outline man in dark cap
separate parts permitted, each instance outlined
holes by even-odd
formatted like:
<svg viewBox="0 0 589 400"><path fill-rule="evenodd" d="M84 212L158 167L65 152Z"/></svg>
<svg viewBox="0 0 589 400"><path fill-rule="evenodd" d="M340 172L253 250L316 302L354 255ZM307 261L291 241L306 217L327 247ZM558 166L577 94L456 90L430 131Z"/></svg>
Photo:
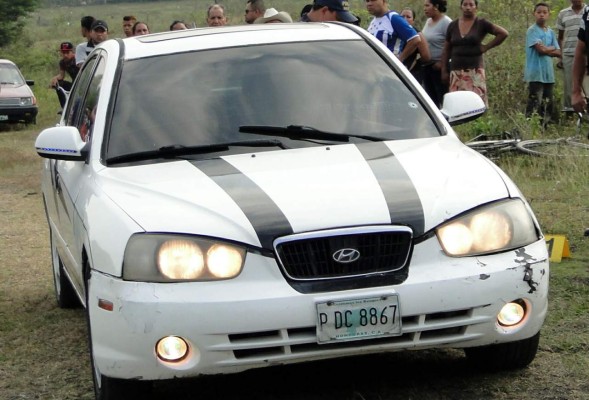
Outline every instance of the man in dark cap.
<svg viewBox="0 0 589 400"><path fill-rule="evenodd" d="M358 18L349 11L349 4L347 0L315 0L311 8L300 20L304 22L318 22L337 21L351 23L357 23Z"/></svg>
<svg viewBox="0 0 589 400"><path fill-rule="evenodd" d="M66 100L66 96L65 92L69 92L80 68L76 64L73 44L69 42L61 42L59 50L62 57L59 62L59 73L50 80L50 87L55 88L62 108L64 107ZM65 80L66 76L66 72L70 76L71 82Z"/></svg>
<svg viewBox="0 0 589 400"><path fill-rule="evenodd" d="M94 20L94 22L92 23L88 42L80 44L76 48L76 64L80 67L86 59L95 46L104 41L108 39L108 26L106 22L102 20Z"/></svg>

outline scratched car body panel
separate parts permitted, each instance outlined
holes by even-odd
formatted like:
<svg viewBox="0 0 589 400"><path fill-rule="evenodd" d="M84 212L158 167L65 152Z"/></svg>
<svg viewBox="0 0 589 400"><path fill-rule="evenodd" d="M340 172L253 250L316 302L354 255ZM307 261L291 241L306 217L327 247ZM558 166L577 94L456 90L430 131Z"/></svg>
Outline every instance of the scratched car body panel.
<svg viewBox="0 0 589 400"><path fill-rule="evenodd" d="M46 158L42 173L43 194L49 224L56 295L61 307L83 305L87 309L96 395L99 399L117 398L124 383L239 372L252 368L361 354L441 347L462 348L476 365L505 369L525 367L534 359L547 308L549 268L546 245L534 214L515 184L492 162L462 144L450 126L482 115L485 104L471 92L449 94L438 111L413 79L379 42L356 27L333 23L200 29L103 42L92 54L75 82L59 125L41 132L36 142L37 153Z"/></svg>

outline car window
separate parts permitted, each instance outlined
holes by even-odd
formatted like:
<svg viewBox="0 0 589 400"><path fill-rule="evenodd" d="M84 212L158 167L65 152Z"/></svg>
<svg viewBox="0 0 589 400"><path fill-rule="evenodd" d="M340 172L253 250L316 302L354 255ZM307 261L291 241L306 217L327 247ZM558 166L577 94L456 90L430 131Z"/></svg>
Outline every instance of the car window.
<svg viewBox="0 0 589 400"><path fill-rule="evenodd" d="M16 66L11 64L4 63L0 63L0 83L3 84L16 85L18 86L26 84L21 74Z"/></svg>
<svg viewBox="0 0 589 400"><path fill-rule="evenodd" d="M66 113L66 123L70 126L76 126L80 132L80 134L85 141L89 139L93 125L100 86L104 72L105 64L104 58L97 56L86 61L77 81L75 86L71 92Z"/></svg>
<svg viewBox="0 0 589 400"><path fill-rule="evenodd" d="M118 89L109 135L107 157L152 150L171 145L191 146L252 139L257 135L239 133L239 126L246 125L281 126L295 125L308 126L325 131L344 134L370 135L388 139L403 139L439 136L440 132L423 105L399 76L369 45L362 41L323 42L264 45L166 55L129 61L124 64ZM295 147L318 145L309 142L289 141L288 146Z"/></svg>

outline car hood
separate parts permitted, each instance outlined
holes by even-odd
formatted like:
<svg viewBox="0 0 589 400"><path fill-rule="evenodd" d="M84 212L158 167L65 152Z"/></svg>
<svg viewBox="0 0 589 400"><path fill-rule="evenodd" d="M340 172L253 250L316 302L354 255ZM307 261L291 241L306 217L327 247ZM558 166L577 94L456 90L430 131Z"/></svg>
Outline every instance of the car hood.
<svg viewBox="0 0 589 400"><path fill-rule="evenodd" d="M18 85L18 86L11 84L2 84L0 87L0 97L4 98L21 97L28 97L32 96L32 92L28 86L29 85Z"/></svg>
<svg viewBox="0 0 589 400"><path fill-rule="evenodd" d="M465 146L456 137L446 136L439 138L328 146L233 155L208 160L171 162L129 167L104 168L100 174L99 183L109 197L146 231L191 233L230 239L270 249L275 238L293 233L335 228L368 225L403 225L411 227L416 238L454 216L479 205L510 196L507 186L497 168L488 160Z"/></svg>

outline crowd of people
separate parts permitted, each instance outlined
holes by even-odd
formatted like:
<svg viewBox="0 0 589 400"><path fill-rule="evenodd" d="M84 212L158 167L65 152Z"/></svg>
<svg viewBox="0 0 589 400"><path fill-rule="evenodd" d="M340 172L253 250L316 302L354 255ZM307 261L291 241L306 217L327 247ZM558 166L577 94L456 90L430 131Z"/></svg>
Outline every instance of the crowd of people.
<svg viewBox="0 0 589 400"><path fill-rule="evenodd" d="M483 55L506 40L508 32L505 28L477 16L478 0L460 0L460 15L453 21L447 14L447 0L424 0L424 14L427 19L420 30L415 24L415 11L407 7L398 12L390 8L387 0L365 0L366 9L372 17L367 30L386 46L406 66L437 106L441 107L444 95L450 91L466 90L476 92L488 106L488 96ZM550 6L543 2L537 3L533 10L535 22L526 33L526 62L523 77L528 86L527 118L537 113L546 123L553 112L553 90L555 82L554 58L558 58L557 68L562 69L564 91L563 112L573 113L586 105L583 86L586 59L584 46L587 42L583 21L587 22L588 17L581 18L586 7L582 0L571 0L571 6L559 11L556 23L558 35L549 27ZM71 86L65 74L73 81L81 65L94 47L108 38L109 29L105 21L86 16L81 19L81 33L85 40L74 48L72 42L61 42L60 47L62 58L59 63L59 73L51 79L51 86L68 91ZM319 22L336 21L360 25L361 19L351 12L347 0L315 0L302 9L296 21L304 22ZM289 13L266 7L263 0L245 0L244 24L288 23L296 20ZM122 32L125 37L144 35L151 32L148 24L131 15L122 18ZM228 22L225 7L215 2L207 8L206 25L212 27L225 26ZM196 27L196 23L188 24L181 20L174 20L168 30L180 30ZM57 92L62 106L65 101L62 90Z"/></svg>

